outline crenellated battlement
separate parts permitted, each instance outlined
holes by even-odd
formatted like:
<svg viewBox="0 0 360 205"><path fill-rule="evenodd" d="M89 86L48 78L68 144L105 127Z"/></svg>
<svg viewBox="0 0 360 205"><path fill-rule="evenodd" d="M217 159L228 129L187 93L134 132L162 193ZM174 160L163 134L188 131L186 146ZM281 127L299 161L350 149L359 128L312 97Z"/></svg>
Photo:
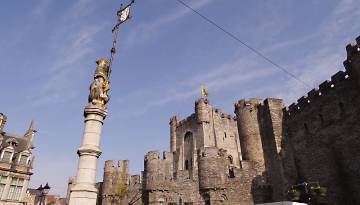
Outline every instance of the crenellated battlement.
<svg viewBox="0 0 360 205"><path fill-rule="evenodd" d="M196 114L194 113L192 114L186 118L182 120L178 121L177 126L177 127L181 127L183 126L194 122L195 119L196 121Z"/></svg>
<svg viewBox="0 0 360 205"><path fill-rule="evenodd" d="M238 101L238 102L234 104L235 109L235 113L239 112L241 110L247 110L251 111L255 109L256 109L263 104L263 100L255 98L251 98L248 100L242 99Z"/></svg>
<svg viewBox="0 0 360 205"><path fill-rule="evenodd" d="M142 183L142 180L141 175L137 174L138 175L131 175L130 178L130 184L138 184Z"/></svg>
<svg viewBox="0 0 360 205"><path fill-rule="evenodd" d="M360 36L356 38L356 43L355 45L349 44L346 46L347 55L347 59L349 60L357 54L359 54L360 52Z"/></svg>
<svg viewBox="0 0 360 205"><path fill-rule="evenodd" d="M172 126L176 126L179 121L179 117L180 116L176 115L172 117L171 116L169 124Z"/></svg>
<svg viewBox="0 0 360 205"><path fill-rule="evenodd" d="M352 86L355 84L347 83L351 80L358 80L359 78L358 73L360 72L359 67L360 69L359 61L360 63L360 36L356 38L356 45L348 44L346 47L347 54L347 58L344 62L344 66L346 71L340 71L335 74L331 76L331 80L327 80L320 84L318 88L310 91L307 96L304 96L298 99L296 103L291 104L291 105L284 109L284 112L287 117L293 116L310 106L316 102L323 100L329 92L339 92L338 88L342 86Z"/></svg>
<svg viewBox="0 0 360 205"><path fill-rule="evenodd" d="M343 71L340 71L332 76L331 75L331 80L327 80L320 84L318 89L312 89L312 90L308 92L307 96L303 96L297 100L297 103L293 103L289 106L286 108L284 108L284 112L287 117L293 116L320 100L320 101L324 99L326 95L330 92L337 92L337 88L341 86L348 86L349 84L345 85L349 79L350 77L348 73Z"/></svg>
<svg viewBox="0 0 360 205"><path fill-rule="evenodd" d="M145 156L145 158L144 156L145 161L152 160L160 160L160 151L158 150L152 150L154 151L149 151Z"/></svg>
<svg viewBox="0 0 360 205"><path fill-rule="evenodd" d="M219 109L218 108L214 108L213 110L214 116L215 118L215 115L219 117L219 118L226 119L230 121L234 121L234 116L233 116L229 114L227 114L223 112Z"/></svg>
<svg viewBox="0 0 360 205"><path fill-rule="evenodd" d="M203 147L201 148L200 148L198 152L199 152L199 156L200 160L202 158L211 158L222 157L226 156L226 153L227 151L223 149L220 149L216 147Z"/></svg>
<svg viewBox="0 0 360 205"><path fill-rule="evenodd" d="M160 159L160 153L157 149L156 151L151 151L146 154L144 158L144 171L145 189L148 190L165 190L169 189L169 184L168 184L173 177L173 154L169 152L165 152L163 153L163 157L164 158Z"/></svg>

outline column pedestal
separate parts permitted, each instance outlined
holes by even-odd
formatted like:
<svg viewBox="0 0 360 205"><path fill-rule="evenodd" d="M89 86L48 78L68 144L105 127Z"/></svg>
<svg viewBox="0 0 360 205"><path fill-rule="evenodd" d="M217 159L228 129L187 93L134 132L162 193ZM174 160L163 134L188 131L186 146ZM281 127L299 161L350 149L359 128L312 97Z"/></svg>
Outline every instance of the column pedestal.
<svg viewBox="0 0 360 205"><path fill-rule="evenodd" d="M78 150L79 160L76 178L74 187L71 189L69 205L96 205L98 189L95 187L96 181L96 174L97 162L98 158L101 154L100 145L101 132L104 120L107 114L107 110L103 107L98 105L89 104L84 110L85 124L82 143Z"/></svg>

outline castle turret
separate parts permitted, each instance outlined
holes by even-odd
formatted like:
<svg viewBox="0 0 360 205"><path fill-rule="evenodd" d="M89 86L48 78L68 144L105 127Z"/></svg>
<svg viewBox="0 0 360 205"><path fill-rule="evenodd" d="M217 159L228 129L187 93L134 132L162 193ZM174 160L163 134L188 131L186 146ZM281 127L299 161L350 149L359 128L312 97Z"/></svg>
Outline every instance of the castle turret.
<svg viewBox="0 0 360 205"><path fill-rule="evenodd" d="M224 188L226 179L226 157L227 155L225 150L220 150L215 147L206 147L199 150L199 188L203 190L215 189L219 189Z"/></svg>
<svg viewBox="0 0 360 205"><path fill-rule="evenodd" d="M116 170L115 165L113 160L109 160L105 161L103 180L102 194L103 196L103 204L106 205L106 198L107 196L112 194L112 190L113 178L115 174Z"/></svg>
<svg viewBox="0 0 360 205"><path fill-rule="evenodd" d="M201 98L195 102L195 111L198 124L204 122L209 123L211 118L211 114L212 108L210 103L208 99Z"/></svg>
<svg viewBox="0 0 360 205"><path fill-rule="evenodd" d="M347 58L344 62L344 66L345 66L347 72L349 73L350 77L352 77L357 81L359 86L360 86L360 36L356 38L356 43L355 45L349 44L346 47L347 54Z"/></svg>
<svg viewBox="0 0 360 205"><path fill-rule="evenodd" d="M177 138L176 133L176 128L178 124L178 118L179 117L175 116L170 119L170 148L171 153L176 151L176 136Z"/></svg>
<svg viewBox="0 0 360 205"><path fill-rule="evenodd" d="M159 175L160 155L159 151L149 151L145 156L144 161L145 181L145 189L148 190L152 190L160 187L157 186L157 183L159 179Z"/></svg>
<svg viewBox="0 0 360 205"><path fill-rule="evenodd" d="M260 130L259 107L261 104L261 100L257 99L251 99L247 101L243 100L238 101L235 105L235 112L237 119L240 143L242 155L242 159L256 162L260 166L264 166L264 160Z"/></svg>
<svg viewBox="0 0 360 205"><path fill-rule="evenodd" d="M173 173L173 154L169 152L165 152L164 154L164 158L160 160L160 155L159 151L150 151L145 155L144 160L144 186L145 190L168 190L170 185L170 180L172 179Z"/></svg>

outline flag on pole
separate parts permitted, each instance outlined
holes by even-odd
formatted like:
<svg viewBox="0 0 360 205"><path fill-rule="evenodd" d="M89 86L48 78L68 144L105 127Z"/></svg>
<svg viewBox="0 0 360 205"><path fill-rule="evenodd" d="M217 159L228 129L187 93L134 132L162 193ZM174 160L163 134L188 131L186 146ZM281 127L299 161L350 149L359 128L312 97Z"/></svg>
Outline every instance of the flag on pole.
<svg viewBox="0 0 360 205"><path fill-rule="evenodd" d="M204 85L202 83L201 88L201 93L203 97L207 98L208 97L208 93Z"/></svg>
<svg viewBox="0 0 360 205"><path fill-rule="evenodd" d="M131 6L134 2L134 0L133 1L124 8L123 7L120 11L119 10L117 14L119 18L119 24L123 23L124 22L128 19L130 18L130 10Z"/></svg>

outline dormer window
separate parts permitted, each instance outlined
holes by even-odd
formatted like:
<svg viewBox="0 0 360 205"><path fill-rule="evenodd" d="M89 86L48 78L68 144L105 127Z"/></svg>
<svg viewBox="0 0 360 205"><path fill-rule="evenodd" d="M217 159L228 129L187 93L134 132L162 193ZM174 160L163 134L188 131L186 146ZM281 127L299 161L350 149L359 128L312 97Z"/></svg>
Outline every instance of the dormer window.
<svg viewBox="0 0 360 205"><path fill-rule="evenodd" d="M4 150L2 154L1 161L4 162L11 162L12 156L13 156L13 152L9 150Z"/></svg>
<svg viewBox="0 0 360 205"><path fill-rule="evenodd" d="M7 144L12 147L16 147L18 145L18 141L15 139L13 138L9 138L11 139L6 140Z"/></svg>
<svg viewBox="0 0 360 205"><path fill-rule="evenodd" d="M21 154L18 162L19 165L27 165L28 160L29 156L26 154Z"/></svg>

